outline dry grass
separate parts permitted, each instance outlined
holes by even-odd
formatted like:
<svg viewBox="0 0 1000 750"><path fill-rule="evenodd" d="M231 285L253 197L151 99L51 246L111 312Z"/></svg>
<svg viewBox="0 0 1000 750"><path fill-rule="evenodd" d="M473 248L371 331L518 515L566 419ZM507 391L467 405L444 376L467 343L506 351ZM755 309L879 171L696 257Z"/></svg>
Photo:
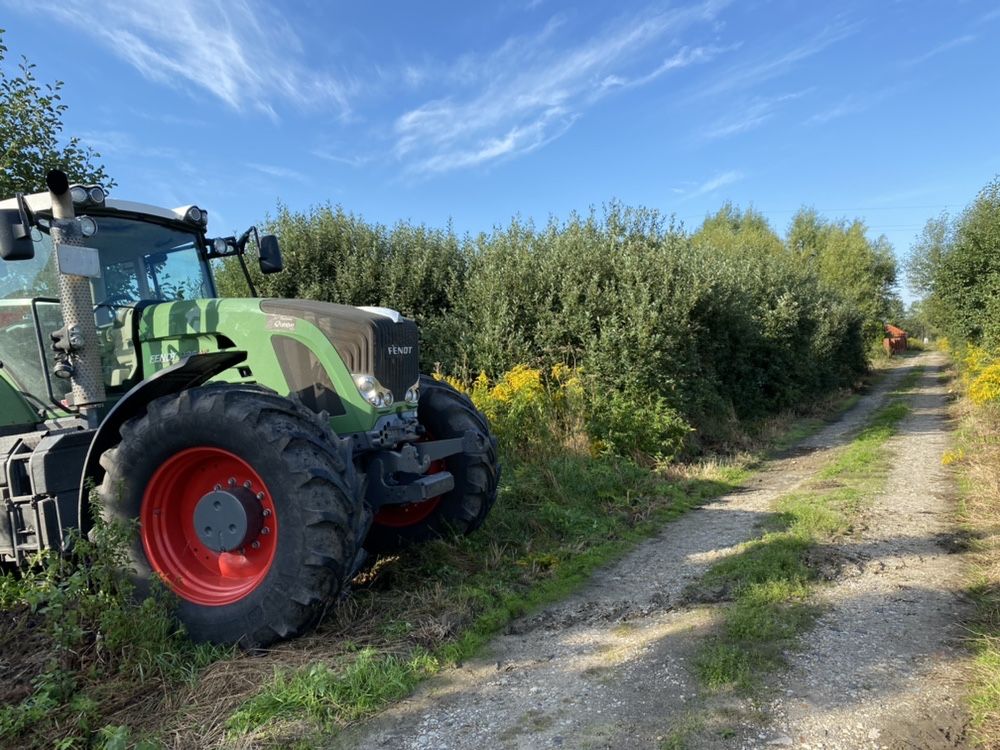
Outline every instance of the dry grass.
<svg viewBox="0 0 1000 750"><path fill-rule="evenodd" d="M975 406L966 396L955 402L953 409L960 426L956 450L950 453L951 461L958 469L962 490L961 516L971 543L968 591L976 606L973 620L969 623L970 645L975 654L972 668L970 702L976 728L976 741L981 747L1000 748L1000 405Z"/></svg>

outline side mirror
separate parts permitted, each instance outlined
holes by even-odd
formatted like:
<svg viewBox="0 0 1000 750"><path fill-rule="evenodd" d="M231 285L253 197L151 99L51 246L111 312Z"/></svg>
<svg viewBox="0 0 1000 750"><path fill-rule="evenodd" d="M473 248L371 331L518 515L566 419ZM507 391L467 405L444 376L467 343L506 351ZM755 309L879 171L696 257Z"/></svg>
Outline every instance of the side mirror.
<svg viewBox="0 0 1000 750"><path fill-rule="evenodd" d="M260 269L263 274L270 274L277 273L283 270L283 263L278 238L274 235L264 235L259 238L259 261Z"/></svg>
<svg viewBox="0 0 1000 750"><path fill-rule="evenodd" d="M31 238L29 221L23 199L18 197L19 210L8 209L0 211L0 258L6 261L31 260L34 256L34 245Z"/></svg>

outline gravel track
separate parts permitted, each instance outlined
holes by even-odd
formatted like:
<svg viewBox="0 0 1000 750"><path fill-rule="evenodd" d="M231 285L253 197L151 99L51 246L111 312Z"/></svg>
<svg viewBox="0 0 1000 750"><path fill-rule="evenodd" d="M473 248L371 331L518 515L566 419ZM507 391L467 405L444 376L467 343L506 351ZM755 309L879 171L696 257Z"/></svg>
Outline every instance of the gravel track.
<svg viewBox="0 0 1000 750"><path fill-rule="evenodd" d="M952 690L960 655L954 646L960 555L948 555L940 543L948 535L951 485L939 462L947 441L945 395L935 376L944 361L933 354L906 360L837 422L828 425L785 457L769 462L741 489L680 517L617 563L596 574L584 588L571 597L512 624L507 633L495 639L487 654L424 683L415 694L362 726L330 740L332 747L480 750L496 748L657 748L672 728L707 709L740 729L724 737L704 726L690 738L692 747L953 747L960 743L964 724ZM683 591L713 563L759 533L773 500L807 481L833 449L848 441L907 373L920 366L928 368L914 397L915 410L892 443L901 461L866 522L866 531L846 545L855 574L820 594L831 608L773 690L780 698L762 708L733 697L703 701L687 666L697 646L716 619L711 605L686 605Z"/></svg>
<svg viewBox="0 0 1000 750"><path fill-rule="evenodd" d="M925 356L926 368L911 402L912 412L890 444L896 460L885 490L864 516L860 531L836 550L849 563L837 585L822 589L817 600L829 609L806 639L808 648L791 658L791 668L779 685L785 697L772 707L774 730L768 740L802 748L953 748L965 745L967 720L962 704L963 667L968 656L961 646L961 621L967 608L960 558L966 544L954 528L954 483L940 459L948 447L947 388L940 378L946 364L940 355Z"/></svg>

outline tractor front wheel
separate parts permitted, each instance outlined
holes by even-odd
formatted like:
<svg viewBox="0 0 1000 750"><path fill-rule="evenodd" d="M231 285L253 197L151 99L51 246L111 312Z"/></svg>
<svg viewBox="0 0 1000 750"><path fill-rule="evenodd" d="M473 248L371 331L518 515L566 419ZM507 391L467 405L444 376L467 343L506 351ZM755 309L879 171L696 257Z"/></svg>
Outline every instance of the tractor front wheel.
<svg viewBox="0 0 1000 750"><path fill-rule="evenodd" d="M457 454L433 463L428 473L447 470L453 474L456 483L451 491L419 503L397 506L385 506L377 513L365 543L366 550L375 553L393 552L410 544L422 542L451 533L468 534L479 528L484 522L496 499L500 469L497 458L496 441L483 414L477 410L468 397L445 383L426 376L420 376L421 393L418 408L418 419L425 428L427 439L438 440L462 437L469 429L480 433L489 448L485 454Z"/></svg>
<svg viewBox="0 0 1000 750"><path fill-rule="evenodd" d="M178 616L193 639L257 648L304 631L320 617L327 602L341 590L358 561L358 553L370 519L347 447L316 415L292 401L264 389L242 386L212 385L153 400L144 415L128 421L121 429L122 441L101 458L106 472L100 491L104 515L111 520L139 523L130 551L140 594L148 593L150 579L156 576L178 596Z"/></svg>

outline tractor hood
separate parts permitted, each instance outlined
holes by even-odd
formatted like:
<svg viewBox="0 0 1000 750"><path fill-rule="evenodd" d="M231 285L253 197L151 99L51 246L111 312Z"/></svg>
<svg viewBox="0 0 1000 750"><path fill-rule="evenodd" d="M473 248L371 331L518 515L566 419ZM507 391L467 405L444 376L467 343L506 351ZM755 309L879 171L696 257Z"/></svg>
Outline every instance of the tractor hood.
<svg viewBox="0 0 1000 750"><path fill-rule="evenodd" d="M350 372L374 375L380 383L392 392L396 401L402 401L408 388L419 380L419 349L418 330L415 323L386 308L361 308L322 302L298 300L265 299L260 304L261 309L268 317L268 328L278 329L297 319L307 321L319 329L338 353Z"/></svg>
<svg viewBox="0 0 1000 750"><path fill-rule="evenodd" d="M391 411L414 409L406 400L407 391L419 382L419 348L417 324L389 309L363 308L304 300L234 299L182 300L142 305L136 310L134 322L139 347L139 370L132 377L146 377L191 355L230 349L246 351L246 362L216 377L217 381L258 383L281 393L294 394L316 411L330 414L338 431L368 430L380 414L389 413L389 406L376 411L355 386L355 375L372 375L393 396Z"/></svg>

